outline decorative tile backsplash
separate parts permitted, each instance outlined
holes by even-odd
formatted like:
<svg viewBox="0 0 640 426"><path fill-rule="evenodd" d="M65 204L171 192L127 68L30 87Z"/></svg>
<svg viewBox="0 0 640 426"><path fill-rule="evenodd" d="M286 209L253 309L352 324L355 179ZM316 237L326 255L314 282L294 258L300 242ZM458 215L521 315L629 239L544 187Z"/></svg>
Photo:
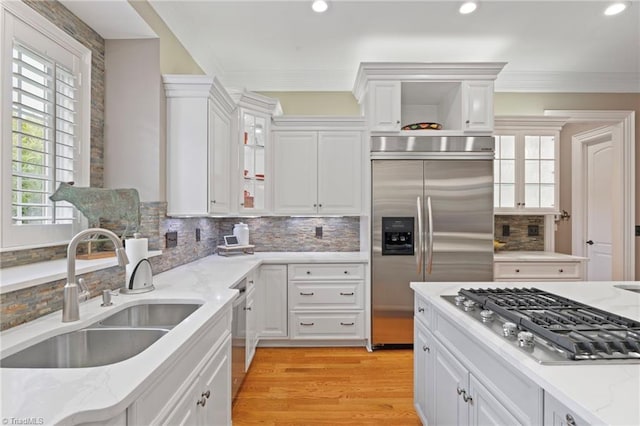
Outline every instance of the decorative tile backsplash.
<svg viewBox="0 0 640 426"><path fill-rule="evenodd" d="M261 218L166 218L166 202L141 203L141 235L149 239L149 250L163 250L163 255L150 258L153 273L157 274L215 253L216 246L223 244L222 236L232 234L233 224L243 221L250 226L250 243L256 245L256 251L360 251L359 217L321 218L265 217ZM0 330L7 329L61 309L63 289L65 279L0 295ZM2 268L23 265L40 261L64 258L66 254L66 246L44 248L0 253ZM124 268L114 267L82 275L89 286L92 298L100 296L103 289L117 289L125 283ZM166 248L165 233L177 231L178 239L176 247ZM122 223L100 223L105 227L119 234L125 228ZM316 227L322 227L322 238L316 238ZM196 241L196 229L200 229L200 241Z"/></svg>
<svg viewBox="0 0 640 426"><path fill-rule="evenodd" d="M544 251L544 216L540 215L495 215L494 220L495 227L494 234L494 238L499 241L506 244L501 250L508 251ZM509 229L509 235L504 235L503 231L505 226ZM537 236L530 236L530 226L532 233L537 230Z"/></svg>

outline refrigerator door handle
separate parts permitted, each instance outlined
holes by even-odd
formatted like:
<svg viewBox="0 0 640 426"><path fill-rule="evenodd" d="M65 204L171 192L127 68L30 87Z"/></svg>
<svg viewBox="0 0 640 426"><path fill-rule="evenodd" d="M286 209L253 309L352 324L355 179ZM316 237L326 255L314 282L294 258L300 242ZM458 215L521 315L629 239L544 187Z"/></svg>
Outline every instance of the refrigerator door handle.
<svg viewBox="0 0 640 426"><path fill-rule="evenodd" d="M420 274L422 273L423 257L423 253L424 255L422 236L423 236L422 223L423 225L422 218L422 205L421 198L419 195L417 198L417 221L418 225L417 240L417 248L418 252L417 259L417 273Z"/></svg>
<svg viewBox="0 0 640 426"><path fill-rule="evenodd" d="M427 199L428 223L428 255L426 268L426 272L430 275L432 271L433 255L433 241L434 237L433 232L433 214L432 209L431 198L430 195Z"/></svg>

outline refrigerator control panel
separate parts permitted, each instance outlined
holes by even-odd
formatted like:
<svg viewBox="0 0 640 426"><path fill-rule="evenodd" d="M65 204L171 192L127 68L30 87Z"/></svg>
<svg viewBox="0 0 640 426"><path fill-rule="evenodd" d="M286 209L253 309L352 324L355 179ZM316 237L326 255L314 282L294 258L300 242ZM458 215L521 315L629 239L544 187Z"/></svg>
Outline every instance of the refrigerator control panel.
<svg viewBox="0 0 640 426"><path fill-rule="evenodd" d="M383 238L382 251L382 255L404 255L413 256L414 252L414 217L382 217L382 234Z"/></svg>

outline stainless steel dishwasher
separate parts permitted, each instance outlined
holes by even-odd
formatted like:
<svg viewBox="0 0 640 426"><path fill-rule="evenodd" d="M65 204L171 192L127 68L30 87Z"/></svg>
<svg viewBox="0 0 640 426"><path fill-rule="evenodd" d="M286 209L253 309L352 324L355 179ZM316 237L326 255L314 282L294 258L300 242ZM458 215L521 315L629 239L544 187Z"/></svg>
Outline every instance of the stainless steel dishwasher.
<svg viewBox="0 0 640 426"><path fill-rule="evenodd" d="M245 278L231 288L239 289L239 293L236 297L233 303L232 326L232 399L235 399L245 377L246 373L245 363L246 355L245 349L246 343L246 290L247 280Z"/></svg>

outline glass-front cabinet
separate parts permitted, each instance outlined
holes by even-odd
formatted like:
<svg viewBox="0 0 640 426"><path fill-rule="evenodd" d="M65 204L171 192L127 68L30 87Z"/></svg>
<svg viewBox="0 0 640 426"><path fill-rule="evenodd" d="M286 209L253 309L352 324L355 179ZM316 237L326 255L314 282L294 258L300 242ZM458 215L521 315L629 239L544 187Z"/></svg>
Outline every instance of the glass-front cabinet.
<svg viewBox="0 0 640 426"><path fill-rule="evenodd" d="M242 148L241 146L243 171L241 188L242 194L242 200L240 204L241 209L247 211L253 210L262 211L266 209L265 202L266 158L265 152L268 133L267 124L267 117L244 111L242 114Z"/></svg>
<svg viewBox="0 0 640 426"><path fill-rule="evenodd" d="M559 203L559 132L565 121L559 122L553 118L541 118L527 117L509 118L496 118L494 176L494 208L497 213L556 213L560 210Z"/></svg>
<svg viewBox="0 0 640 426"><path fill-rule="evenodd" d="M269 166L271 155L270 133L271 117L275 115L281 115L282 111L278 100L244 90L230 90L231 95L237 103L235 118L238 139L234 155L237 160L237 171L234 181L233 198L235 205L232 211L245 215L262 214L271 210L270 196L272 177Z"/></svg>

